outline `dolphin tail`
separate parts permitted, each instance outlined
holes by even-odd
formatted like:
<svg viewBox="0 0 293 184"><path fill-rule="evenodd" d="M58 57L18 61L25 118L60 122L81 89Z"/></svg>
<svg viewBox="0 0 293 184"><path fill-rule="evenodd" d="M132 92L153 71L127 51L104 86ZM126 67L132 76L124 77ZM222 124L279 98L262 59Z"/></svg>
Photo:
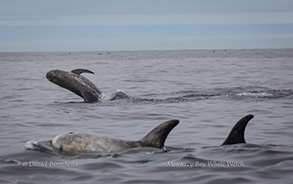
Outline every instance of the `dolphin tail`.
<svg viewBox="0 0 293 184"><path fill-rule="evenodd" d="M171 131L179 122L179 120L170 120L161 124L155 128L144 137L140 140L139 140L143 145L153 147L160 148L164 147L164 144L167 137Z"/></svg>
<svg viewBox="0 0 293 184"><path fill-rule="evenodd" d="M245 139L244 138L244 134L246 126L250 120L255 116L252 115L247 115L238 121L232 129L230 133L222 145L236 144L241 143L246 143Z"/></svg>
<svg viewBox="0 0 293 184"><path fill-rule="evenodd" d="M91 71L86 69L75 69L70 72L80 75L82 73L89 73L93 74L95 73Z"/></svg>

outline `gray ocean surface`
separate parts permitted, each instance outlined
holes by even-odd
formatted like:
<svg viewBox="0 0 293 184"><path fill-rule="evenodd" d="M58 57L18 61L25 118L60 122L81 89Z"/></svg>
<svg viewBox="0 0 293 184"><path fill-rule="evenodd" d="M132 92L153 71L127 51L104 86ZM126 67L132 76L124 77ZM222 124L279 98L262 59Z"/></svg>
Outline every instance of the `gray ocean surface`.
<svg viewBox="0 0 293 184"><path fill-rule="evenodd" d="M293 177L293 49L256 49L252 50L200 50L154 51L48 52L0 53L0 103L0 183L156 183L277 183L292 183ZM127 140L139 140L159 124L170 119L179 119L180 123L172 130L165 143L166 149L144 148L137 148L114 153L102 153L73 155L59 154L43 148L33 147L33 143L51 140L56 135L69 132L84 132L104 135ZM85 103L79 96L48 81L45 76L49 70L56 69L70 71L77 68L91 69L95 74L81 74L92 81L107 97L99 103ZM255 116L249 123L245 131L246 144L220 146L223 142L236 122L248 113ZM129 97L118 97L121 90ZM119 98L110 101L113 96Z"/></svg>

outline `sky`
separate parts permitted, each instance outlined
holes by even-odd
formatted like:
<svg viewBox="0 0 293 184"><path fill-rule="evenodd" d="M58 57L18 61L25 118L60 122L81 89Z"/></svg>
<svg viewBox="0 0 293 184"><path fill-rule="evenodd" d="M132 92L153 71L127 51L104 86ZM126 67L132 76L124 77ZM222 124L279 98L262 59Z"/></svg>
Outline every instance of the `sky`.
<svg viewBox="0 0 293 184"><path fill-rule="evenodd" d="M64 0L0 0L0 52L39 51L102 51L125 50L174 50L197 49L243 49L266 48L293 48L293 0L287 0L190 0Z"/></svg>

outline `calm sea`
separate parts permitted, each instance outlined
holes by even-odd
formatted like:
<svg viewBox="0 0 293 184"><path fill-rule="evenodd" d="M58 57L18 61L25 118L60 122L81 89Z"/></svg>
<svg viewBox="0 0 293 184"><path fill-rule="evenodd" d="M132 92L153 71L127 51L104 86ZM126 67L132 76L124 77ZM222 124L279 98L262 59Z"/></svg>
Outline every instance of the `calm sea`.
<svg viewBox="0 0 293 184"><path fill-rule="evenodd" d="M202 50L156 51L51 52L0 53L0 98L1 102L0 111L0 183L161 183L277 183L291 183L293 178L293 107L293 49L257 50ZM29 143L51 140L54 136L71 131L100 134L127 140L138 140L159 124L170 119L180 119L179 125L173 129L165 143L166 150L150 148L138 148L115 153L68 155L60 154L32 147ZM110 101L106 98L99 103L87 104L78 96L48 81L45 76L46 72L53 69L59 69L69 71L78 68L91 69L95 74L82 74L95 84L109 98L116 95L119 90L127 94L129 98L123 98ZM247 114L255 115L246 128L245 138L248 144L243 144L228 146L220 146L236 122Z"/></svg>

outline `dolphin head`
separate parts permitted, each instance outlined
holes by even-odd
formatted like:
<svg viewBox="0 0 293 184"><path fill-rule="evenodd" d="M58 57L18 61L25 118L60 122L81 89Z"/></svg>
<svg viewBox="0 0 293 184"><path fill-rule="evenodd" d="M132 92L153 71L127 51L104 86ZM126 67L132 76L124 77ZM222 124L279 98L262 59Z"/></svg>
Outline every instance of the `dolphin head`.
<svg viewBox="0 0 293 184"><path fill-rule="evenodd" d="M49 81L57 85L69 90L82 97L82 95L80 89L82 85L79 81L80 75L78 75L74 73L64 71L60 70L52 70L48 72L47 71L46 77Z"/></svg>
<svg viewBox="0 0 293 184"><path fill-rule="evenodd" d="M67 82L65 81L68 77L65 76L69 73L64 71L58 70L52 70L48 72L47 71L46 77L49 81L60 86L64 87L63 85Z"/></svg>

